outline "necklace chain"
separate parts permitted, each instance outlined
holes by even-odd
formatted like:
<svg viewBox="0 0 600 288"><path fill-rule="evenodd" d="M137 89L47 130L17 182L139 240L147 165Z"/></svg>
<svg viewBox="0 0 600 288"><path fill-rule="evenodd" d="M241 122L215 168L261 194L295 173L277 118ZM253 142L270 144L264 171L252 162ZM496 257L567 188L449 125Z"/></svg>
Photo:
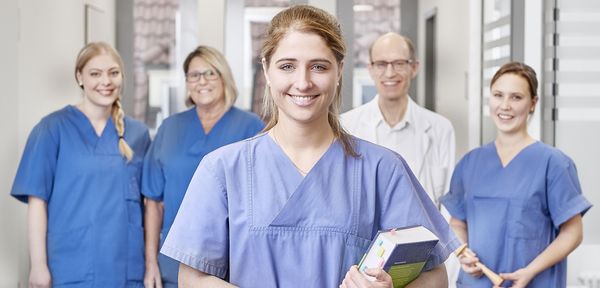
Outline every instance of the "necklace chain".
<svg viewBox="0 0 600 288"><path fill-rule="evenodd" d="M282 146L278 140L275 132L273 128L271 131L271 133L276 144L282 149L285 154L288 154L284 147ZM298 167L290 157L290 161L295 168L304 176L308 175L308 171L306 171Z"/></svg>

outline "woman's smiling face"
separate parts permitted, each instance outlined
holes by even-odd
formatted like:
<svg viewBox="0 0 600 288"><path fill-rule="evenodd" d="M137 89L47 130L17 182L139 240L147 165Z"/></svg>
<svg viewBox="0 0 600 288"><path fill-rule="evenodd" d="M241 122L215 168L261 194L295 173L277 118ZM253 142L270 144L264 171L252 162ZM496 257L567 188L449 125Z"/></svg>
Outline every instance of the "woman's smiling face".
<svg viewBox="0 0 600 288"><path fill-rule="evenodd" d="M491 85L491 94L489 102L490 114L497 128L500 133L510 134L520 132L526 132L528 117L533 110L537 101L537 97L532 97L527 80L519 75L509 73L501 76Z"/></svg>
<svg viewBox="0 0 600 288"><path fill-rule="evenodd" d="M302 123L308 123L318 120L327 120L328 110L334 99L340 76L342 65L338 63L332 51L321 37L315 34L295 31L290 31L285 37L281 39L275 51L270 59L270 63L263 63L266 77L268 82L271 96L278 108L280 121L292 121Z"/></svg>

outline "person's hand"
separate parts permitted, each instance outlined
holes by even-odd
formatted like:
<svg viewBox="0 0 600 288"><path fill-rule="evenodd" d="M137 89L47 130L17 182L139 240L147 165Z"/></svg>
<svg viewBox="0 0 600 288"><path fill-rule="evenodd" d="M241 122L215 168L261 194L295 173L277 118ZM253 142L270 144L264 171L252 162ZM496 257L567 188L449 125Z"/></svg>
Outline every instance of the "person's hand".
<svg viewBox="0 0 600 288"><path fill-rule="evenodd" d="M47 265L43 265L39 266L32 266L29 277L29 287L32 288L50 288L51 286L51 275L49 269Z"/></svg>
<svg viewBox="0 0 600 288"><path fill-rule="evenodd" d="M393 288L392 278L388 273L383 270L379 268L370 268L365 270L366 274L374 278L374 281L370 281L364 274L359 271L356 265L353 265L346 274L344 279L339 287L342 288Z"/></svg>
<svg viewBox="0 0 600 288"><path fill-rule="evenodd" d="M526 268L522 268L511 273L500 273L500 275L503 279L512 281L512 288L522 288L527 287L528 283L535 277L535 274L530 271Z"/></svg>
<svg viewBox="0 0 600 288"><path fill-rule="evenodd" d="M144 278L144 287L147 288L162 288L162 281L160 273L160 269L158 263L156 261L152 262L146 263L146 266Z"/></svg>
<svg viewBox="0 0 600 288"><path fill-rule="evenodd" d="M466 253L462 253L458 258L458 259L461 264L463 270L467 273L476 278L482 277L483 273L482 269L476 266L476 264L480 261L476 255L473 251L468 248L464 248L467 249Z"/></svg>

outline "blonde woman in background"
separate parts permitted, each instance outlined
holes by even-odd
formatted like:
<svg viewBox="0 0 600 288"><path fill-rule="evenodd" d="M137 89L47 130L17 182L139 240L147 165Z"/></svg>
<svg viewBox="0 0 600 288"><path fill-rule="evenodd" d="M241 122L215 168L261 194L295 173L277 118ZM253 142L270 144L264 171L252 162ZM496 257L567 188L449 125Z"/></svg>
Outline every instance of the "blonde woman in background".
<svg viewBox="0 0 600 288"><path fill-rule="evenodd" d="M202 158L210 152L222 146L254 136L263 129L264 124L257 115L239 109L233 106L237 96L237 89L229 66L224 56L216 49L206 46L199 46L188 55L182 67L186 76L187 101L191 108L166 119L161 126L146 156L144 163L142 187L143 194L147 197L145 214L146 242L146 271L145 282L146 288L177 287L179 263L166 256L158 254L159 249L171 227L192 176Z"/></svg>
<svg viewBox="0 0 600 288"><path fill-rule="evenodd" d="M75 77L84 94L80 104L67 106L43 118L33 129L28 139L10 194L28 205L28 222L31 265L29 287L143 287L144 265L144 250L140 185L142 160L150 142L148 131L144 124L124 116L121 106L121 95L123 80L123 63L117 51L106 43L98 42L86 45L78 54L75 69Z"/></svg>

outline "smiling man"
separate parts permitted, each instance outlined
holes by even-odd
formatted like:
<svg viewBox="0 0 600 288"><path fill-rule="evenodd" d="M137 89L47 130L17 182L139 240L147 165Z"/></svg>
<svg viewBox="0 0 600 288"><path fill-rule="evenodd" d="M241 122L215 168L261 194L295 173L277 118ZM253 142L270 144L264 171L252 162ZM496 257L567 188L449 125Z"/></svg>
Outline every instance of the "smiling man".
<svg viewBox="0 0 600 288"><path fill-rule="evenodd" d="M409 166L435 204L439 206L438 198L447 191L452 171L455 164L455 141L454 130L450 121L440 115L419 106L409 97L408 92L412 81L417 74L419 63L415 56L414 46L410 39L395 33L387 33L377 38L370 48L370 63L368 67L371 76L374 81L378 94L373 100L342 115L342 123L347 131L358 137L388 148L400 154L407 162Z"/></svg>
<svg viewBox="0 0 600 288"><path fill-rule="evenodd" d="M341 115L342 124L347 131L355 136L383 146L398 153L404 158L415 175L436 206L440 208L439 198L448 191L451 178L455 163L455 139L454 130L450 121L441 115L421 107L409 97L408 92L412 81L417 74L420 62L416 59L414 45L410 39L395 33L387 33L377 38L370 48L370 63L368 67L371 76L374 81L378 94L372 101ZM453 256L446 262L450 286L453 287L458 273L458 262ZM448 213L443 211L443 215L448 219Z"/></svg>

